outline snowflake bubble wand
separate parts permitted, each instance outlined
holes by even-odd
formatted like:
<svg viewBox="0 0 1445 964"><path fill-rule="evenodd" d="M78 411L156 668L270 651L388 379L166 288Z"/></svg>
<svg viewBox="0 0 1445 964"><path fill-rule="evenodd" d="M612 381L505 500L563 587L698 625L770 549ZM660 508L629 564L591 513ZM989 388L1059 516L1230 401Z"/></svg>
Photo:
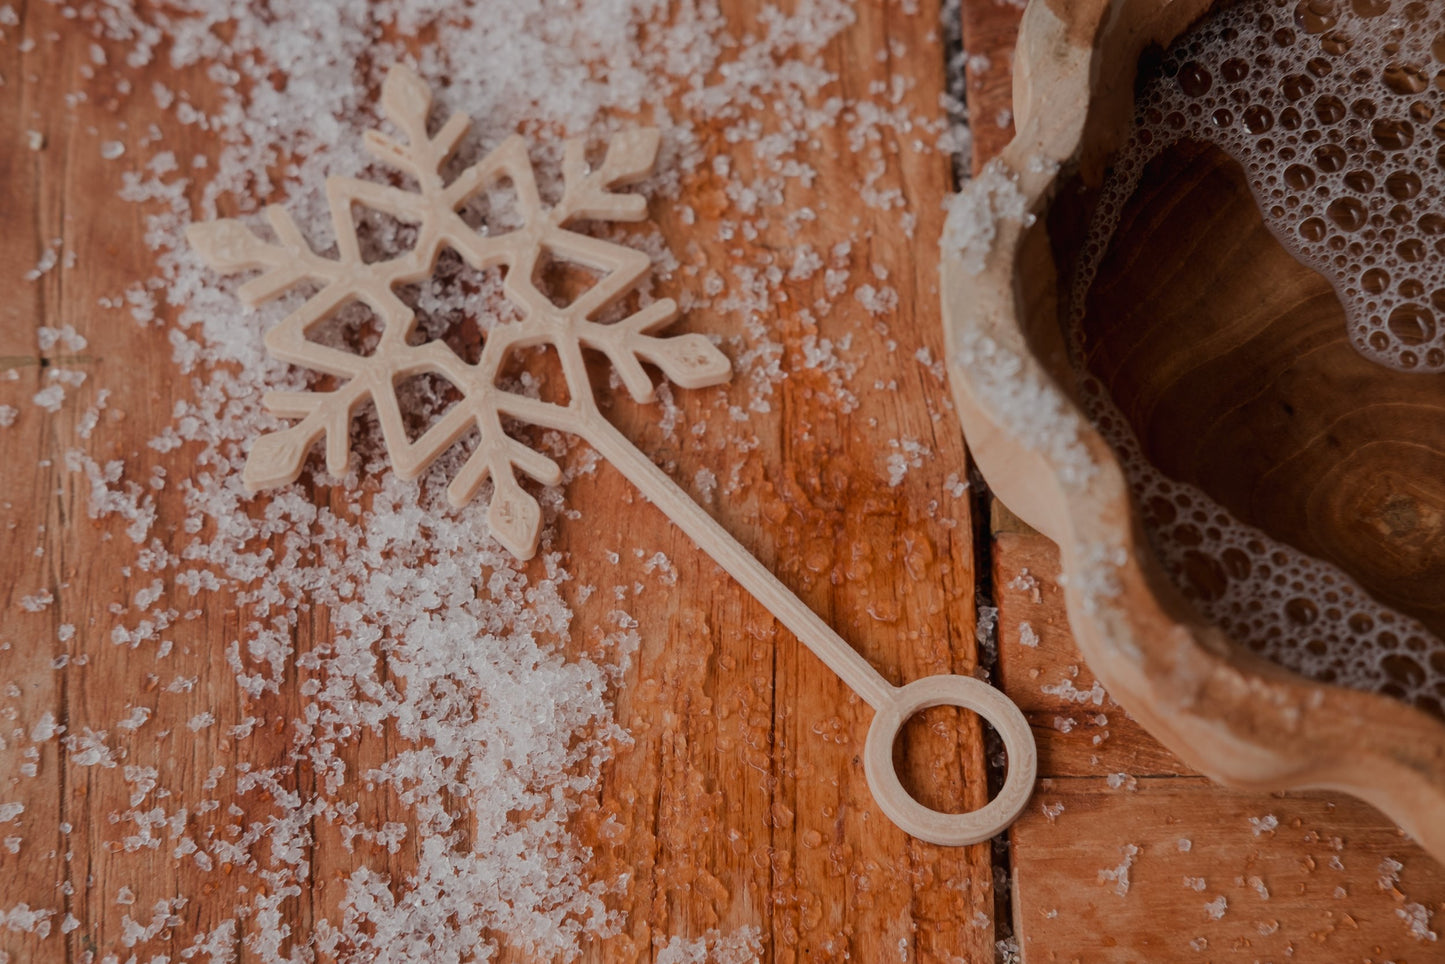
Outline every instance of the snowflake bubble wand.
<svg viewBox="0 0 1445 964"><path fill-rule="evenodd" d="M298 478L311 448L324 435L328 471L344 474L350 455L350 421L367 400L375 404L387 449L400 476L413 479L470 429L481 439L446 489L456 507L469 502L488 477L494 484L487 522L502 546L524 560L535 554L541 527L541 506L517 481L518 471L550 486L562 480L557 462L504 433L502 417L578 435L614 466L876 711L863 752L866 778L878 805L902 830L935 844L960 845L986 840L1010 824L1028 801L1036 773L1036 749L1024 715L1003 693L973 677L939 674L897 688L884 678L599 412L582 349L604 353L635 400L651 402L655 390L645 362L685 389L707 387L730 378L730 362L703 334L657 335L680 314L672 299L656 301L612 324L593 320L632 291L651 266L646 253L569 229L577 221L638 221L646 216L645 198L613 191L650 174L660 142L656 129L613 136L599 168L589 168L580 139L564 145L562 197L550 208L543 203L523 140L515 135L447 184L440 172L470 124L466 117L454 114L433 138L426 130L432 92L411 70L393 67L383 85L382 108L405 137L404 145L377 131L367 132L364 145L376 159L416 179L417 191L351 178L328 178L326 193L339 251L335 260L315 253L285 210L272 205L264 212L277 240L266 241L232 218L191 226L188 241L214 269L227 274L261 269L238 293L250 305L272 299L305 282L322 286L264 336L266 347L276 358L342 379L332 391L268 393L264 402L273 413L300 421L255 440L242 477L250 491L287 484ZM920 710L942 705L966 707L988 719L1003 738L1010 759L1007 780L995 799L977 811L957 814L934 811L915 800L901 784L892 760L893 743L905 721ZM409 344L418 317L393 289L431 276L443 248L452 248L475 270L506 266L504 292L522 316L487 333L478 362L470 365L442 341ZM499 387L498 374L513 348L553 345L569 390L566 405L525 396ZM405 379L427 373L442 376L458 389L462 398L415 441L407 436L394 387ZM384 323L375 352L365 356L313 342L307 334L352 300L368 305ZM364 262L352 214L358 204L416 227L412 250L391 260ZM471 228L459 213L470 200L505 180L515 189L523 226L497 234ZM544 256L584 266L602 275L597 284L561 308L535 284L536 267Z"/></svg>

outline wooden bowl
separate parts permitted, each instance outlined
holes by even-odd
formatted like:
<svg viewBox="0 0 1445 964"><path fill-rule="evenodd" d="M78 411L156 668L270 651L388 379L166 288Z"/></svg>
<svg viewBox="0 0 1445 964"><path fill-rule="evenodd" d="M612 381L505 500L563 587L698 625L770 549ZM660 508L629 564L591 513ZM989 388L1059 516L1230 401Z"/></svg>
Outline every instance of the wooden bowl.
<svg viewBox="0 0 1445 964"><path fill-rule="evenodd" d="M1188 764L1226 784L1269 790L1312 787L1345 790L1379 807L1439 859L1445 859L1445 717L1391 696L1312 681L1254 654L1201 616L1152 549L1120 459L1084 413L1061 322L1060 289L1084 243L1087 200L1130 131L1140 55L1166 46L1212 7L1208 0L1032 0L1024 16L1015 64L1015 139L954 204L967 210L945 234L941 292L953 390L973 456L1001 500L1060 547L1071 627L1090 666L1116 701ZM1343 312L1327 281L1292 258L1265 228L1238 167L1215 151L1182 149L1173 153L1136 197L1115 241L1128 271L1104 269L1091 292L1089 312L1104 320L1088 361L1156 466L1282 542L1336 565L1378 599L1445 637L1445 375L1400 374L1362 358L1347 342ZM1298 403L1309 408L1311 425L1331 427L1330 442L1284 464L1279 454L1302 423L1279 415ZM1202 263L1228 273L1238 284L1189 288ZM1225 337L1226 322L1250 325L1247 339Z"/></svg>

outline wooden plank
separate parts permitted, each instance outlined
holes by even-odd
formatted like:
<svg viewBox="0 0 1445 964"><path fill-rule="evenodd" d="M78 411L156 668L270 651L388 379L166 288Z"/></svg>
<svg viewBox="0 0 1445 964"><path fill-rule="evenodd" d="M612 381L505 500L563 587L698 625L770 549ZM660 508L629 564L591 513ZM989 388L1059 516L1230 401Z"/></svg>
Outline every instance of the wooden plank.
<svg viewBox="0 0 1445 964"><path fill-rule="evenodd" d="M641 613L637 678L619 693L619 717L628 719L637 744L619 757L605 785L601 809L616 812L624 853L615 864L633 875L625 901L632 944L645 948L648 936L764 922L770 961L912 960L986 960L993 954L991 857L986 846L950 850L910 841L872 808L859 760L871 712L669 527L663 549L680 567L679 587L696 587L676 614ZM888 217L826 190L818 194L816 226L774 230L747 247L714 242L720 212L690 228L662 217L675 251L693 243L698 265L751 261L761 250L830 249L839 229L868 238L852 262L881 264L900 297L884 329L844 306L812 322L803 310L825 293L822 274L798 285L769 323L787 350L789 372L770 416L753 416L740 437L715 430L675 450L657 433L652 414L618 400L617 419L646 451L667 451L673 476L685 483L702 469L733 461L755 433L761 445L742 459L741 484L714 507L720 520L896 683L973 664L972 537L964 498L939 498L947 478L965 465L961 439L939 371L913 360L922 347L941 358L935 260ZM917 81L904 102L912 112L935 114L943 79L929 12L906 17L882 3L859 5L860 20L829 59L855 91L901 70ZM938 806L981 806L984 796L982 745L974 719L942 711L908 732L908 773L920 796ZM856 412L839 411L828 372L799 365L798 348L811 335L835 341L851 336L859 367L850 384L868 387ZM899 183L909 197L938 198L950 187L945 159L902 140L885 146L888 184ZM853 153L843 129L824 134L815 162L824 185L861 184L875 159ZM881 469L897 438L920 439L934 455L893 487ZM656 515L642 505L607 522L609 545L626 544L626 533L658 530ZM913 239L937 237L942 210L920 202ZM610 470L599 470L597 505L625 497ZM915 55L880 63L876 53L885 36ZM687 638L706 646L707 663L663 641ZM701 413L694 399L681 398L685 422ZM706 842L699 853L698 813L708 814ZM712 320L702 311L693 315L702 331Z"/></svg>
<svg viewBox="0 0 1445 964"><path fill-rule="evenodd" d="M140 327L96 304L153 275L140 208L116 199L125 165L102 160L98 144L112 136L132 144L155 122L180 158L215 150L199 127L182 127L145 97L94 97L72 109L61 99L90 58L89 41L54 4L27 4L18 32L35 46L0 45L0 160L8 230L0 242L0 277L13 296L0 310L0 355L13 356L17 381L0 383L0 400L21 410L3 437L0 587L6 725L0 802L23 802L18 853L0 848L0 908L56 908L48 936L0 929L0 950L25 961L173 956L245 905L275 899L275 917L248 916L233 938L245 961L270 939L283 950L309 937L317 919L338 917L349 874L362 866L400 881L418 859L413 836L395 850L344 841L322 820L309 847L312 887L284 893L254 867L175 856L179 841L233 841L273 813L276 796L314 793L321 776L291 757L311 675L289 667L278 693L242 694L221 652L251 617L228 589L193 596L163 571L169 655L113 643L112 633L137 625L131 601L157 577L140 569L123 521L89 519L89 483L64 463L72 448L101 464L117 459L144 490L158 469L173 483L195 474L194 447L163 453L146 447L192 388L174 367L165 327ZM560 527L555 544L574 577L562 590L575 614L569 652L607 660L615 586L628 592L640 645L614 692L616 719L630 731L573 827L621 928L587 950L589 961L650 961L665 939L760 926L767 961L991 960L993 877L989 847L941 849L906 838L873 808L858 758L871 713L608 466L586 474L577 450L567 497L585 521ZM678 206L653 206L664 236L683 264L666 293L695 289L716 265L787 265L802 243L824 252L850 237L849 267L863 275L875 264L898 294L898 307L876 320L849 296L818 317L801 311L823 294L823 275L797 282L762 320L785 353L771 412L733 422L726 409L750 402L746 383L719 394L677 392L679 433L663 433L656 410L617 400L611 416L686 489L708 468L723 480L710 510L894 682L975 666L972 539L966 498L939 495L966 459L940 371L917 355L941 356L934 248L950 164L913 133L889 133L869 152L855 153L844 127L818 135L816 187L797 196L819 219L722 241L721 226L737 213L707 171L684 187L697 219L687 224ZM907 14L883 0L870 0L825 58L843 80L817 94L859 93L903 75L900 105L915 117L938 117L943 78L935 8ZM938 710L906 733L906 777L922 798L942 807L979 806L984 796L982 741L973 718ZM71 324L88 339L87 379L52 416L29 401L44 384L36 328ZM803 361L808 338L850 339L859 410L843 409L828 373ZM853 189L877 164L918 220L910 233L892 212L866 206ZM358 785L342 792L374 826L415 818L399 799ZM185 508L173 485L155 493L155 533L171 551L184 545ZM407 746L391 732L360 737L344 751L349 774L363 772ZM298 660L332 639L332 615L320 605L304 614L290 641ZM207 82L155 62L133 84L205 91ZM30 730L49 712L73 740L40 742L34 777L25 775ZM58 236L76 261L30 284L22 276ZM177 899L175 924L128 944L127 920L149 923L155 903ZM888 443L914 439L930 453L892 485ZM237 764L289 772L272 788L239 792ZM135 820L151 806L178 823L152 848ZM736 335L737 316L703 307L686 324ZM306 481L304 496L351 518L345 495ZM749 149L712 132L705 151L750 165ZM79 429L100 388L112 393L93 436ZM104 734L108 766L86 756L87 731ZM671 587L647 563L660 550L677 570ZM19 600L44 588L56 601L33 614ZM728 16L750 23L752 3L729 0ZM115 726L139 711L149 722L133 732ZM150 768L169 797L143 792ZM26 149L26 130L42 131L44 150ZM503 959L536 960L515 947Z"/></svg>
<svg viewBox="0 0 1445 964"><path fill-rule="evenodd" d="M1438 912L1445 898L1445 869L1359 801L1298 794L1273 795L1227 791L1200 778L1147 777L1119 790L1096 778L1053 779L1041 787L1036 800L1056 813L1051 819L1035 812L1015 826L1016 908L1025 961L1252 961L1261 960L1425 962L1439 960L1439 942L1431 936L1413 936L1413 913Z"/></svg>
<svg viewBox="0 0 1445 964"><path fill-rule="evenodd" d="M1012 75L1018 26L1024 5L1014 0L962 0L961 9L963 47L967 57L965 77L966 98L972 134L973 169L976 174L987 161L1005 147L1013 137L1012 96Z"/></svg>
<svg viewBox="0 0 1445 964"><path fill-rule="evenodd" d="M1000 614L1000 667L1005 689L1030 717L1040 749L1040 782L1033 803L1011 832L1015 934L1026 964L1042 961L1204 960L1226 962L1283 959L1431 961L1438 955L1436 941L1412 937L1412 914L1445 910L1445 870L1373 808L1351 798L1313 792L1272 794L1226 789L1196 774L1150 737L1097 686L1068 632L1055 546L997 505L993 572ZM1116 870L1128 862L1129 887L1120 894ZM1379 884L1392 873L1389 860L1401 863L1398 882ZM1215 920L1206 905L1226 912Z"/></svg>

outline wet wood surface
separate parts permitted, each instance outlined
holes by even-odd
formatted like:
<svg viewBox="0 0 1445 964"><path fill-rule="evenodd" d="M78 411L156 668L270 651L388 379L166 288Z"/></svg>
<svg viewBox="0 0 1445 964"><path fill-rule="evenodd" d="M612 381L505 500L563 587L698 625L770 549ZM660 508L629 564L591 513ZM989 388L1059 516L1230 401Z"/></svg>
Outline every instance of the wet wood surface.
<svg viewBox="0 0 1445 964"><path fill-rule="evenodd" d="M302 765L266 793L238 791L238 772L281 765L307 701L307 673L288 672L279 693L251 696L240 690L221 652L238 635L245 607L225 588L192 596L165 574L167 602L186 615L167 628L168 655L111 641L136 593L151 583L120 520L89 518L87 478L67 467L67 451L124 466L124 479L184 481L196 471L193 448L163 453L148 446L192 387L176 370L164 324L144 327L97 304L156 274L145 239L144 208L116 198L128 161L102 158L102 140L134 141L154 122L180 158L215 149L199 127L180 128L145 97L63 102L90 56L84 33L69 31L60 7L31 3L0 53L0 201L8 229L0 239L0 274L11 296L0 310L0 400L20 413L0 434L0 604L5 746L0 749L0 801L23 804L13 849L0 848L0 910L52 910L47 928L0 927L0 948L11 961L76 961L178 954L240 908L271 899L271 881L242 862L178 859L173 841L135 846L135 775L153 767L171 796L154 804L194 839L234 839L286 793L305 800L321 777ZM565 495L581 519L560 524L550 543L574 577L562 590L575 615L569 651L605 661L618 605L634 614L639 646L610 696L628 733L571 829L616 916L617 934L589 943L585 960L650 961L672 940L757 928L768 961L988 961L994 953L994 883L989 846L938 848L907 838L873 808L859 756L872 712L605 464L571 483ZM941 346L934 246L952 176L947 155L903 132L859 152L842 127L820 135L813 158L820 177L795 199L818 217L723 243L721 225L735 214L720 182L705 170L685 185L682 202L652 209L681 265L664 293L677 295L721 264L787 271L799 246L812 245L853 273L896 290L898 307L878 319L850 296L822 315L803 310L825 295L823 272L792 284L762 318L785 370L765 410L730 419L751 402L746 376L719 394L676 392L679 430L664 433L655 410L618 400L611 418L893 682L975 667L974 546L967 494L945 482L965 472L965 451L937 359ZM858 19L824 55L855 93L905 77L901 105L917 117L939 118L944 76L936 9L907 14L884 0L859 4ZM273 917L245 915L230 949L247 962L269 941L286 954L339 914L347 875L363 866L401 881L416 861L413 837L394 849L344 841L318 823L307 888L275 893ZM972 717L939 710L908 731L903 762L909 785L936 807L975 808L986 800L982 740ZM859 408L840 407L835 375L803 363L804 345L850 338ZM157 491L153 535L171 552L186 544L183 503L172 484ZM375 826L414 819L395 794L354 792L354 802ZM53 414L31 402L60 364L87 373ZM84 742L30 739L47 717L76 737L96 733L114 765L84 765ZM402 736L387 731L357 743L348 765L364 770L406 748ZM917 222L908 232L898 212L865 205L852 188L871 174L879 191L898 189ZM328 638L330 613L318 606L303 616L292 640L298 661ZM88 340L82 357L60 359L64 345L38 350L37 328L70 325ZM203 81L155 62L133 84L205 89ZM694 310L686 327L737 335L742 315ZM928 453L895 481L888 461L904 438ZM347 501L306 475L299 492L345 515ZM24 279L53 238L64 238L60 264L32 282ZM138 938L128 927L179 896L162 928ZM701 150L750 164L748 151L713 132ZM93 434L81 428L101 389L111 393ZM661 551L677 574L666 586L649 560ZM538 959L496 934L504 960ZM702 469L717 471L716 498L694 483ZM619 604L611 587L646 587L637 600ZM139 706L150 716L140 729L117 728ZM242 737L228 733L246 717L264 721ZM724 2L730 16L751 17L750 3ZM44 590L54 599L33 612L25 600ZM190 725L207 712L218 725Z"/></svg>

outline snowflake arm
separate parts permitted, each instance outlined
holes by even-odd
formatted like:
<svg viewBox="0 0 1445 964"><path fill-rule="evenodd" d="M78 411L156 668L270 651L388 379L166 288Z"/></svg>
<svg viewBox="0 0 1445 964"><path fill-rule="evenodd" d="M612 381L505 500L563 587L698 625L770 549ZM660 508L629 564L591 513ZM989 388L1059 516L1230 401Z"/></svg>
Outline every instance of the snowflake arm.
<svg viewBox="0 0 1445 964"><path fill-rule="evenodd" d="M533 555L540 534L541 506L518 482L519 473L553 486L562 478L558 464L505 433L504 417L586 435L598 417L581 349L598 350L610 360L633 397L645 402L655 395L648 363L685 388L719 384L731 375L728 359L702 334L663 337L659 332L680 314L674 301L650 303L614 324L598 322L599 314L635 290L651 266L646 253L572 229L582 221L638 221L646 217L646 199L616 190L650 174L661 142L657 130L640 130L615 135L596 169L587 164L582 140L564 144L562 197L550 208L543 202L524 142L514 134L447 184L441 172L469 127L465 116L452 116L433 137L427 132L432 93L413 72L396 66L383 84L382 107L402 137L368 131L364 145L377 160L415 179L415 191L356 178L329 178L325 189L336 243L335 258L315 252L285 210L272 206L264 214L275 240L264 239L236 219L191 226L188 240L206 262L223 274L260 271L238 291L247 304L259 304L309 282L322 286L264 336L269 353L281 360L333 376L343 382L333 390L269 393L263 401L274 414L298 422L254 441L242 478L250 491L291 483L299 476L310 451L324 436L327 470L342 475L350 458L350 423L366 403L375 404L385 443L398 474L412 479L471 431L479 440L447 488L452 505L468 503L489 478L494 487L488 518L494 537L521 559ZM517 308L522 320L494 327L486 336L478 363L469 365L442 342L411 345L417 314L395 294L396 287L429 277L443 249L454 249L473 269L506 268L503 294ZM496 385L510 352L547 343L559 349L570 401L565 407L518 395ZM409 439L395 391L399 383L427 373L449 381L462 397L418 439ZM363 303L383 323L378 346L366 357L312 340L316 328L352 301ZM357 207L374 210L416 227L411 249L387 260L365 262L353 215ZM473 198L505 181L514 189L523 226L493 234L470 226L460 213ZM600 274L600 281L563 308L538 287L537 269L545 258L582 265Z"/></svg>

